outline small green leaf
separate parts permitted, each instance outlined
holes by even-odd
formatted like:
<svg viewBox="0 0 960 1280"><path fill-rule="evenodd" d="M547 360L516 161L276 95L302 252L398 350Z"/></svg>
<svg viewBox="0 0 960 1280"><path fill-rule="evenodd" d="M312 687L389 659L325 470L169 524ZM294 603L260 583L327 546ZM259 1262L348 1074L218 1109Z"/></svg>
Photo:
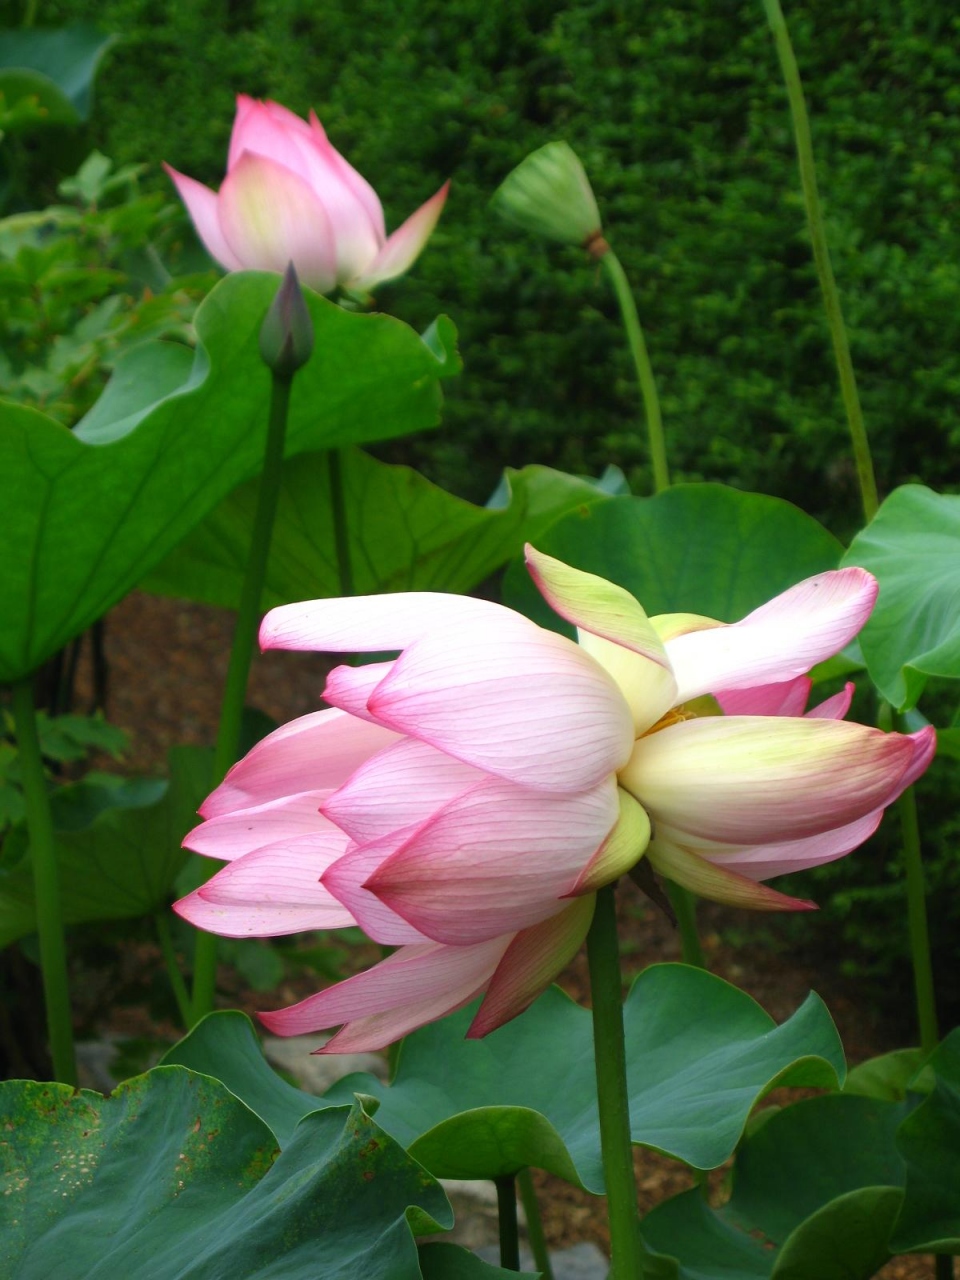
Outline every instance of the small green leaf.
<svg viewBox="0 0 960 1280"><path fill-rule="evenodd" d="M101 59L119 37L104 34L91 24L76 24L52 29L21 29L3 31L0 43L0 88L3 87L4 71L29 69L39 74L53 85L72 110L67 122L87 119L91 110L93 82Z"/></svg>

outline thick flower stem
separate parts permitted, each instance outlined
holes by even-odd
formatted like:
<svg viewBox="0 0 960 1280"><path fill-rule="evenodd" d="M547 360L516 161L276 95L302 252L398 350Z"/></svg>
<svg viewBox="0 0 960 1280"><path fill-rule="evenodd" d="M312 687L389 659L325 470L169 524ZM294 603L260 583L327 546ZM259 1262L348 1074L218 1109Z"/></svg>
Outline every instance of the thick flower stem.
<svg viewBox="0 0 960 1280"><path fill-rule="evenodd" d="M218 785L239 756L242 716L249 673L260 616L262 592L280 489L285 435L293 376L273 376L266 447L251 542L234 632L214 757L213 784ZM198 933L195 947L192 1007L192 1022L196 1022L213 1009L217 958L217 940L214 934Z"/></svg>
<svg viewBox="0 0 960 1280"><path fill-rule="evenodd" d="M517 1175L517 1184L526 1220L528 1238L536 1269L541 1273L541 1280L554 1280L537 1196L529 1168L523 1168Z"/></svg>
<svg viewBox="0 0 960 1280"><path fill-rule="evenodd" d="M677 920L677 926L680 934L682 959L685 964L705 969L707 967L696 924L696 909L697 899L691 891L672 881L666 881L667 892Z"/></svg>
<svg viewBox="0 0 960 1280"><path fill-rule="evenodd" d="M52 818L37 729L32 678L28 677L12 685L12 703L26 813L35 891L37 926L49 1045L56 1080L75 1087L77 1082L63 924L60 900L59 874Z"/></svg>
<svg viewBox="0 0 960 1280"><path fill-rule="evenodd" d="M831 336L843 400L850 431L864 514L867 521L871 521L878 508L878 495L869 444L860 404L852 360L830 256L818 190L810 128L798 66L779 0L762 0L774 39L788 97L793 124L800 176L814 259Z"/></svg>
<svg viewBox="0 0 960 1280"><path fill-rule="evenodd" d="M637 1195L631 1139L621 992L621 979L616 920L615 885L610 885L598 890L595 912L587 938L602 1156L607 1199L611 1246L611 1267L608 1280L643 1280L642 1252L637 1213Z"/></svg>
<svg viewBox="0 0 960 1280"><path fill-rule="evenodd" d="M654 482L654 491L658 493L668 488L670 483L659 401L653 373L633 295L621 264L612 250L606 248L600 260L609 275L617 298L641 390L645 413Z"/></svg>
<svg viewBox="0 0 960 1280"><path fill-rule="evenodd" d="M190 997L174 949L167 911L165 909L155 913L154 918L158 937L167 972L180 1017L185 1027L191 1026L191 1006Z"/></svg>
<svg viewBox="0 0 960 1280"><path fill-rule="evenodd" d="M494 1179L497 1194L501 1269L519 1272L519 1235L515 1178L511 1175L503 1175Z"/></svg>

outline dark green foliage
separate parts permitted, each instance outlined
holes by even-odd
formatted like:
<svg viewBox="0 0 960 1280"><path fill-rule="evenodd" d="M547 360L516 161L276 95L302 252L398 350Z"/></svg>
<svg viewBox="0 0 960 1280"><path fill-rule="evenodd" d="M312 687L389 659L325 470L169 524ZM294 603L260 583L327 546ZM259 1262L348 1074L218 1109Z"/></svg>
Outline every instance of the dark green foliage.
<svg viewBox="0 0 960 1280"><path fill-rule="evenodd" d="M163 159L216 185L222 172L235 90L277 98L299 112L315 106L337 145L377 185L393 227L451 174L455 184L441 227L409 279L382 291L381 304L422 326L445 307L458 323L468 368L450 394L445 436L390 447L390 458L418 463L435 479L476 499L492 489L501 466L535 460L595 474L610 459L625 467L637 492L650 484L645 447L636 426L638 398L609 288L577 251L539 243L494 221L486 203L500 180L529 150L555 137L571 141L591 175L610 236L634 283L661 392L675 476L718 479L792 498L846 533L856 520L857 502L836 379L807 241L785 96L759 0L659 0L640 6L600 0L561 7L535 0L504 6L476 0L312 4L302 0L204 0L178 7L147 0L64 0L44 5L47 24L90 17L125 37L103 68L94 125L102 146L120 162ZM939 485L957 480L960 258L957 227L960 59L956 10L929 0L809 0L786 9L807 89L831 241L883 490L915 476Z"/></svg>

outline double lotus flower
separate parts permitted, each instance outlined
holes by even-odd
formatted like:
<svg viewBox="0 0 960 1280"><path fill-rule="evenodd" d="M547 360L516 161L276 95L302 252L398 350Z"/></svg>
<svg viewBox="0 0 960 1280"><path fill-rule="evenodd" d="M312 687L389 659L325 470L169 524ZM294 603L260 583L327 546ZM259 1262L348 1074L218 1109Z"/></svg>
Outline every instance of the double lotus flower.
<svg viewBox="0 0 960 1280"><path fill-rule="evenodd" d="M189 212L199 236L211 256L229 271L247 268L283 272L292 260L301 281L323 294L339 286L363 292L404 273L414 262L433 230L443 208L449 184L445 184L397 230L387 237L382 206L373 188L334 148L313 111L306 121L279 104L239 95L228 155L227 173L218 193L165 165Z"/></svg>
<svg viewBox="0 0 960 1280"><path fill-rule="evenodd" d="M481 1037L523 1011L578 950L591 923L596 891L647 859L655 870L709 898L748 907L795 910L812 904L783 896L760 881L839 858L871 835L888 804L925 769L934 751L934 730L899 736L843 721L851 688L804 715L811 666L840 650L863 625L876 599L876 582L861 568L825 573L799 584L732 626L689 614L649 618L628 591L527 548L528 567L551 608L578 629L579 645L493 603L453 595L417 593L325 600L281 607L267 615L260 633L263 648L352 652L402 651L395 661L335 668L323 695L332 709L304 716L269 735L236 765L200 810L205 820L184 843L229 864L176 908L198 927L230 936L271 935L358 925L375 941L398 949L380 964L262 1019L277 1034L297 1034L343 1024L326 1051L376 1049L486 993L468 1034Z"/></svg>

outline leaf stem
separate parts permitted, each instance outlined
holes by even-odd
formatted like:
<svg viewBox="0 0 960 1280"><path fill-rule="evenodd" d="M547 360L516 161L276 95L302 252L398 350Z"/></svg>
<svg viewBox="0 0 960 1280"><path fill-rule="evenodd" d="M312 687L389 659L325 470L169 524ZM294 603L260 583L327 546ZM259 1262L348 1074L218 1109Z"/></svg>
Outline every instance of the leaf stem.
<svg viewBox="0 0 960 1280"><path fill-rule="evenodd" d="M908 925L921 1047L925 1055L932 1053L939 1042L939 1034L929 937L926 903L925 882L915 789L910 785L899 799L898 806L901 826L906 887Z"/></svg>
<svg viewBox="0 0 960 1280"><path fill-rule="evenodd" d="M801 182L814 259L829 327L850 434L865 518L869 522L877 512L879 503L872 459L858 394L855 374L831 261L817 182L810 127L798 66L779 0L763 0L765 12L773 35L790 106Z"/></svg>
<svg viewBox="0 0 960 1280"><path fill-rule="evenodd" d="M39 741L31 675L16 682L11 686L12 704L25 804L35 891L37 925L49 1044L54 1074L57 1080L75 1087L77 1081L57 856L52 815Z"/></svg>
<svg viewBox="0 0 960 1280"><path fill-rule="evenodd" d="M637 1192L633 1162L627 1086L619 953L616 922L615 885L608 885L597 892L595 912L587 938L602 1156L606 1189L611 1243L611 1267L608 1280L642 1280L643 1267L637 1210Z"/></svg>
<svg viewBox="0 0 960 1280"><path fill-rule="evenodd" d="M293 377L273 373L266 445L252 536L235 626L214 757L213 786L219 784L239 756L242 716L261 607L261 599L281 484L284 443ZM200 931L197 935L194 959L192 1024L213 1009L217 958L217 937Z"/></svg>
<svg viewBox="0 0 960 1280"><path fill-rule="evenodd" d="M500 1267L506 1270L520 1271L519 1254L519 1234L515 1178L511 1175L503 1175L494 1179L497 1194L500 1250Z"/></svg>
<svg viewBox="0 0 960 1280"><path fill-rule="evenodd" d="M337 561L340 595L349 596L354 593L354 585L350 552L349 537L345 498L343 484L341 450L330 449L327 454L328 470L335 551Z"/></svg>
<svg viewBox="0 0 960 1280"><path fill-rule="evenodd" d="M684 963L703 969L707 967L697 928L696 917L697 900L695 895L685 887L667 879L666 884L667 893L677 919L677 926L680 934L682 959Z"/></svg>
<svg viewBox="0 0 960 1280"><path fill-rule="evenodd" d="M618 303L640 386L644 407L654 482L654 491L658 493L668 488L670 483L660 407L653 372L633 295L621 263L612 250L607 246L600 259L611 280Z"/></svg>
<svg viewBox="0 0 960 1280"><path fill-rule="evenodd" d="M177 1003L178 1011L184 1027L189 1028L191 1024L191 1005L190 996L174 949L168 916L165 910L155 912L154 919L158 937L173 994Z"/></svg>
<svg viewBox="0 0 960 1280"><path fill-rule="evenodd" d="M547 1246L538 1199L529 1168L524 1168L517 1173L517 1184L526 1220L528 1237L536 1268L541 1274L541 1280L555 1280Z"/></svg>

